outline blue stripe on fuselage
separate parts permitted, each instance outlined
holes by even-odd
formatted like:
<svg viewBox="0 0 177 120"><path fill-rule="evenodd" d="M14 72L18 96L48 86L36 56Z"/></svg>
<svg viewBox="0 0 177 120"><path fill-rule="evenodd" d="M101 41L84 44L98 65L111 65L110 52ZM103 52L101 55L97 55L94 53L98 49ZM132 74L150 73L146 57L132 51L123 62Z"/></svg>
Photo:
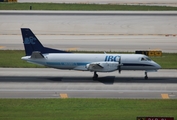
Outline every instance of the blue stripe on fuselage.
<svg viewBox="0 0 177 120"><path fill-rule="evenodd" d="M73 63L69 62L46 62L48 66L49 65L63 65L61 66L70 65L79 66L83 66L89 64L88 62L82 62L84 63L80 62L79 63L75 62ZM124 67L125 66L154 66L150 64L146 64L134 63L122 63Z"/></svg>
<svg viewBox="0 0 177 120"><path fill-rule="evenodd" d="M81 63L73 62L75 63L67 62L46 62L47 65L58 65L67 66L65 65L69 66L67 65L79 66L83 66L89 64L85 62L86 63Z"/></svg>
<svg viewBox="0 0 177 120"><path fill-rule="evenodd" d="M144 64L132 63L122 63L124 67L125 66L154 66L149 64Z"/></svg>

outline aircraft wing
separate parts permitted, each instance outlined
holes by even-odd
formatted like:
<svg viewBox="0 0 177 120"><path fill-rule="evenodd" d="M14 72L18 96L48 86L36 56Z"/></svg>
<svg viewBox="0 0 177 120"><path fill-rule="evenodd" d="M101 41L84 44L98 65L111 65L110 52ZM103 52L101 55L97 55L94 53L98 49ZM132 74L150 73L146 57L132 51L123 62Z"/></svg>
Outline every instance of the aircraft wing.
<svg viewBox="0 0 177 120"><path fill-rule="evenodd" d="M91 64L90 63L88 67L90 68L88 69L101 69L105 68L98 63L92 63Z"/></svg>

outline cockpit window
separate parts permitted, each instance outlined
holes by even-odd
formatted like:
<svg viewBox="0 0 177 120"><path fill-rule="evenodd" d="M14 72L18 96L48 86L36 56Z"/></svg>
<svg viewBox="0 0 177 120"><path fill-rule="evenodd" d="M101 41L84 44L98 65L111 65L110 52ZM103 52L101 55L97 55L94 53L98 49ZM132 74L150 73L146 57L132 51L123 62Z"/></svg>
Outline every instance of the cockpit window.
<svg viewBox="0 0 177 120"><path fill-rule="evenodd" d="M149 61L150 61L152 60L148 57L145 58Z"/></svg>
<svg viewBox="0 0 177 120"><path fill-rule="evenodd" d="M141 61L150 61L152 60L148 57L143 57L142 56Z"/></svg>
<svg viewBox="0 0 177 120"><path fill-rule="evenodd" d="M142 60L140 61L146 61L144 57L140 59Z"/></svg>

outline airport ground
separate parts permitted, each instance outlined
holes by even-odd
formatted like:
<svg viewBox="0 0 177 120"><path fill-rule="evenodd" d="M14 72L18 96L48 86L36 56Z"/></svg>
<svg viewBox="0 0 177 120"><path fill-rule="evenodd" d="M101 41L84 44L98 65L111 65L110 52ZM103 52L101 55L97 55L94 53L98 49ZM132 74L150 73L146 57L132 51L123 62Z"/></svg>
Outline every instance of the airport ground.
<svg viewBox="0 0 177 120"><path fill-rule="evenodd" d="M44 45L54 48L68 50L66 49L86 50L117 51L121 50L126 51L133 51L139 49L160 49L164 52L176 52L176 33L177 29L176 24L177 16L177 12L124 12L113 12L101 13L83 12L74 11L78 14L72 15L69 12L63 12L63 16L59 11L52 15L49 14L54 11L46 12L42 15L39 15L40 11L34 11L32 15L29 11L23 11L26 13L12 15L12 14L1 15L0 26L0 33L1 49L23 49L22 41L20 33L20 28L27 27L33 30ZM40 76L35 76L32 71L35 71L38 75L44 70L32 69L27 76L19 75L18 77L18 70L20 74L29 69L27 69L20 71L20 69L12 69L11 75L9 69L3 69L0 71L6 71L10 75L1 74L1 81L6 88L1 89L2 97L9 98L10 96L14 98L17 97L31 98L40 97L63 97L59 94L64 92L64 97L90 97L111 98L117 96L116 98L155 98L162 99L160 98L175 99L176 97L176 75L176 69L166 73L166 71L156 73L151 77L154 73L149 73L150 80L146 81L144 79L144 73L140 72L124 71L128 74L123 73L119 76L117 72L109 73L100 76L100 81L91 81L92 73L82 73L84 76L78 77L81 73L76 71L55 71L55 77L52 77L51 69L45 69L48 71ZM61 86L61 89L54 89L61 85L64 85L64 88ZM158 78L158 74L166 75ZM45 87L43 92L39 88ZM26 84L26 89L22 86ZM87 86L96 87L94 88L90 88ZM8 80L11 82L3 82ZM158 90L153 88L158 87ZM112 89L113 88L121 88L119 89ZM7 11L13 13L14 11ZM22 88L18 89L20 85ZM123 84L123 87L119 86ZM65 89L65 91L59 91ZM59 81L59 83L54 83ZM12 85L12 87L7 87ZM87 92L87 94L83 93Z"/></svg>
<svg viewBox="0 0 177 120"><path fill-rule="evenodd" d="M101 98L130 98L135 100L104 99L104 101L97 99L27 99L0 99L0 107L1 119L78 119L104 119L102 120L115 119L123 120L128 119L135 119L139 116L165 116L176 117L176 96L177 81L176 70L161 70L156 73L149 73L149 80L143 80L144 72L132 71L122 71L121 75L116 72L110 73L99 74L100 78L97 82L91 80L92 73L88 72L70 71L64 71L52 69L32 69L0 68L0 92L1 98L71 98L82 97L94 98L92 97ZM56 19L52 17L46 16L51 20L46 20L46 24L39 16L19 16L14 19L15 15L9 16L1 16L0 29L1 34L0 43L1 49L24 49L20 42L21 38L19 29L22 27L29 27L36 32L43 39L53 38L58 33L55 29L57 24L64 25L63 28L68 28L69 32L65 31L62 39L66 40L65 37L69 40L65 43L70 43L72 39L80 38L79 37L80 32L69 35L78 28L86 28L81 30L85 32L81 34L91 34L86 30L91 30L95 35L88 35L84 38L91 37L88 39L93 39L99 37L95 34L100 34L99 39L107 39L111 40L113 36L120 36L114 39L121 39L122 34L114 33L106 36L108 30L119 30L114 27L123 21L128 22L121 25L121 31L126 33L125 38L118 42L113 42L112 45L106 45L101 49L109 49L115 44L119 44L129 38L126 43L132 42L128 46L134 46L136 49L136 45L140 42L145 50L148 46L152 49L160 48L166 52L176 52L175 44L176 46L176 16L154 16L152 21L148 16L141 15L143 17L136 16L132 19L133 25L125 25L131 23L131 18L120 19L124 16L119 16L117 19L110 22L106 21L99 26L98 22L93 25L98 27L97 29L93 27L89 27L93 21L97 21L98 17L93 19L91 17L83 16L78 19L72 20L75 22L68 22L68 19L59 20L62 16ZM45 45L54 46L57 48L61 48L60 44L55 44L48 43ZM73 48L71 43L70 46L63 47L63 49L74 48L81 49L81 46ZM87 44L96 43L102 43L103 41L96 40L96 41L87 42ZM148 35L142 35L143 34L142 28L147 28L147 33ZM137 42L136 39L137 39L136 32L138 30L141 36ZM146 42L148 37L151 37L150 42L143 46L143 42ZM83 23L80 27L78 26L77 21L80 19ZM148 99L175 99L175 100L146 100ZM99 30L100 27L101 33L97 33L92 30ZM105 29L106 27L110 28L111 23L114 29ZM124 50L129 48L124 42L125 47ZM62 36L60 33L55 40ZM17 40L11 43L9 41L14 39ZM133 41L131 42L131 37L135 37ZM127 50L130 51L134 51L134 48ZM116 18L116 16L108 16L112 18ZM148 34L148 30L152 32L152 34ZM47 33L55 35L43 35ZM84 22L81 18L86 18ZM115 50L120 49L115 46ZM98 48L98 45L92 48ZM73 19L70 15L69 19ZM164 42L160 42L162 38ZM164 47L166 43L168 47ZM39 22L35 23L36 19ZM145 41L140 41L145 38ZM153 46L154 43L158 46ZM85 21L88 24L84 24ZM10 43L6 43L7 40ZM81 42L75 42L78 44ZM81 41L84 37L80 39Z"/></svg>

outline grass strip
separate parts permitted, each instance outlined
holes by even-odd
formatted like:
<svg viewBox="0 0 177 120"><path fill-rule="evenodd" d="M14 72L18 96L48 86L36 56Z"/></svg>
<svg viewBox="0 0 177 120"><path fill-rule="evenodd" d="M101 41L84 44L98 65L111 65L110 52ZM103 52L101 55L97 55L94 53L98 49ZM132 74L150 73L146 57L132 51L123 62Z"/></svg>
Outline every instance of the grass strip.
<svg viewBox="0 0 177 120"><path fill-rule="evenodd" d="M0 67L5 67L20 68L35 68L44 67L42 66L41 66L29 63L23 60L21 60L21 57L25 56L25 51L23 50L0 50Z"/></svg>
<svg viewBox="0 0 177 120"><path fill-rule="evenodd" d="M177 119L177 100L166 100L158 99L160 100L152 99L154 100L140 99L131 99L133 100L127 99L80 99L72 98L70 99L0 99L0 119L13 120L52 120L88 120L134 120L139 116L143 117L145 116L150 117L148 116L163 117L174 117L174 119Z"/></svg>
<svg viewBox="0 0 177 120"><path fill-rule="evenodd" d="M39 68L44 66L41 66L29 63L23 60L21 60L21 57L25 56L25 51L23 50L0 50L0 67L4 67L21 68ZM158 63L162 66L163 69L177 69L177 53L163 53L162 57L151 57L151 59ZM75 53L102 53L104 52L88 51L72 51ZM106 53L120 54L125 52L108 52ZM127 54L127 52L124 53Z"/></svg>
<svg viewBox="0 0 177 120"><path fill-rule="evenodd" d="M70 4L52 3L2 3L4 2L0 3L0 10L29 10L31 5L33 11L34 10L83 10L81 11L86 10L90 11L90 10L94 11L113 10L117 10L121 11L125 10L132 11L172 11L177 10L177 7L161 6L154 6L136 5L127 5L109 4Z"/></svg>

